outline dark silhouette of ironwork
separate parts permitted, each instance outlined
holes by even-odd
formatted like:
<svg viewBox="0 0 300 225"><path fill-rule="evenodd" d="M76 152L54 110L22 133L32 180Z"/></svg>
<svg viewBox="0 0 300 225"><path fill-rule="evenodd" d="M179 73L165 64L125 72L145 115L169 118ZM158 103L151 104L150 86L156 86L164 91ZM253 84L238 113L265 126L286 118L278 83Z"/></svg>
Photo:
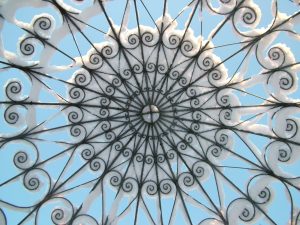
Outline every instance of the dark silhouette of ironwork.
<svg viewBox="0 0 300 225"><path fill-rule="evenodd" d="M0 100L5 109L4 117L7 124L14 125L20 122L20 110L30 111L35 108L56 109L68 119L63 124L47 128L47 120L27 125L14 135L0 135L0 153L9 145L19 143L31 149L13 152L12 163L18 171L14 176L1 179L0 188L4 189L21 180L24 188L40 197L32 203L12 202L0 195L0 222L11 224L7 217L6 208L11 207L16 210L27 210L19 225L31 220L35 224L41 224L39 216L45 208L55 205L50 214L51 224L117 224L130 208L134 208L133 224L137 224L140 212L146 213L149 224L170 224L176 216L176 205L179 205L187 224L193 224L192 213L187 205L192 202L204 216L197 224L232 224L238 219L245 223L251 223L263 217L267 223L276 224L276 220L269 214L268 206L276 196L276 191L270 183L279 182L289 200L290 224L299 224L299 205L294 196L299 194L299 156L300 147L299 118L293 114L299 113L300 103L284 97L297 90L297 70L299 63L290 56L291 52L282 45L274 45L270 47L266 58L259 57L265 41L278 33L286 33L299 38L299 34L289 25L300 16L299 10L293 15L284 17L278 13L277 2L273 2L275 15L269 27L259 33L244 32L239 27L240 23L250 27L257 22L259 15L252 3L246 0L220 0L220 4L229 6L217 11L209 0L193 0L187 5L191 11L184 30L179 31L172 27L184 10L172 19L167 13L168 0L165 0L161 18L155 22L143 0L126 0L122 23L114 26L106 9L106 1L96 0L92 3L103 13L110 30L105 32L91 25L80 17L80 13L70 11L57 0L40 0L57 10L79 54L77 58L52 42L50 31L53 27L53 20L47 16L36 17L30 29L22 28L26 34L18 45L21 55L25 57L35 54L35 42L58 53L73 62L78 68L67 80L54 74L38 62L23 64L4 56L0 61L2 71L16 70L25 74L29 81L54 95L58 101L38 101L30 96L22 96L23 83L16 79L10 80L5 87L6 99ZM196 40L189 29L192 20L204 9L224 18L211 34L209 40ZM262 69L260 83L277 87L265 98L248 90L251 77L238 78L240 69L251 56ZM106 185L113 189L117 209L121 198L130 199L121 211L105 212L105 197L101 197L98 218L86 209L88 204L100 196L105 196ZM231 24L234 32L242 41L235 43L212 45L213 40L227 24ZM88 27L106 35L108 41L99 45L91 41L82 26ZM135 14L137 29L127 29L125 22L130 2ZM240 46L237 50L221 60L213 50L230 46ZM138 7L143 7L153 22L153 28L142 26ZM88 189L87 197L79 204L68 197L68 193ZM85 56L76 37L78 33L90 44L91 49ZM163 200L169 198L174 199L171 207L171 214L165 220ZM67 98L47 83L51 81L63 84L67 91ZM257 128L254 123L264 116L268 117L269 130ZM263 150L248 140L249 136L263 138L266 144ZM235 72L227 75L226 62L237 57ZM156 198L157 218L146 203L147 198ZM260 100L259 104L240 102L238 95L243 95ZM239 184L227 171L236 176L241 176L236 171L247 174L247 182ZM64 164L57 176L47 166L56 162ZM296 164L293 175L282 172L282 168L290 163ZM40 144L44 142L51 142L65 147L58 151ZM208 178L217 192L212 192L205 182ZM237 195L233 196L226 192L227 186ZM192 190L196 190L203 199L197 199ZM49 158L40 157L49 151ZM198 25L202 35L202 20ZM50 136L57 132L62 137ZM0 20L7 21L4 14ZM66 161L58 161L62 156Z"/></svg>

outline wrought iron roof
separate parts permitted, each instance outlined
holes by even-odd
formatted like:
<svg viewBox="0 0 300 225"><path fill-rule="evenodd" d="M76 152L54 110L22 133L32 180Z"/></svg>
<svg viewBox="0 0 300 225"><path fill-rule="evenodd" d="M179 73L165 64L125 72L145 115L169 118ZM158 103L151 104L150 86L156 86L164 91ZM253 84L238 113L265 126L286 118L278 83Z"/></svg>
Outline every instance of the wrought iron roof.
<svg viewBox="0 0 300 225"><path fill-rule="evenodd" d="M72 224L76 225L125 224L300 224L300 138L299 125L300 105L298 85L299 63L299 7L297 1L221 0L181 0L81 0L2 0L0 4L1 37L0 56L1 72L0 83L4 88L0 96L1 110L0 147L0 224Z"/></svg>

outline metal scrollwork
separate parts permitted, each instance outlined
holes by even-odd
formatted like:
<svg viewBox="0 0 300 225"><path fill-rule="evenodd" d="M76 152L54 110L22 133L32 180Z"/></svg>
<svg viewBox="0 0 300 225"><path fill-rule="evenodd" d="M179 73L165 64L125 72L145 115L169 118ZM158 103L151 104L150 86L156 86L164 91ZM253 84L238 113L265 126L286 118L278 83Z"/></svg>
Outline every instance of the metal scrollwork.
<svg viewBox="0 0 300 225"><path fill-rule="evenodd" d="M151 1L133 0L36 0L16 1L0 1L1 40L0 57L1 72L0 84L4 87L0 99L2 118L0 129L0 224L75 225L130 224L218 224L299 224L300 169L299 68L299 24L300 13L297 1L219 0L191 0L187 3L175 0L155 0Z"/></svg>

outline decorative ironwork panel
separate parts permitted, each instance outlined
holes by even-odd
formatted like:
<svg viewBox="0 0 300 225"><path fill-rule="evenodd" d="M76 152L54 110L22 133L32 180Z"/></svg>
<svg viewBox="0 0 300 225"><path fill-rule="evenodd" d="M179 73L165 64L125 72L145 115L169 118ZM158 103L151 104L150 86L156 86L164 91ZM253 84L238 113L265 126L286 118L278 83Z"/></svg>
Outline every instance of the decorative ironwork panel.
<svg viewBox="0 0 300 225"><path fill-rule="evenodd" d="M300 49L299 2L283 0L55 0L1 0L0 5L1 40L0 53L1 74L0 81L3 88L0 95L1 110L0 147L0 224L35 224L39 225L62 224L86 225L115 224L230 224L300 224L300 94L298 87Z"/></svg>

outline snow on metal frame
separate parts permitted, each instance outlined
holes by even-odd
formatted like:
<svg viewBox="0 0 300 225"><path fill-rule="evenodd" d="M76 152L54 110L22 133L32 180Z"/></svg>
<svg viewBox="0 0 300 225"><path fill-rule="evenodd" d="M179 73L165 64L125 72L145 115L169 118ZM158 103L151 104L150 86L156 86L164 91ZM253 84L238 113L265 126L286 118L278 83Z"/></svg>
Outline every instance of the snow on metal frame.
<svg viewBox="0 0 300 225"><path fill-rule="evenodd" d="M5 79L4 96L1 100L2 112L6 129L1 129L0 144L0 214L0 224L183 224L281 224L299 224L300 193L299 172L300 164L299 99L292 98L298 91L298 77L299 63L288 44L276 41L280 34L287 33L291 38L299 42L299 34L294 30L300 11L289 16L279 11L275 0L269 3L273 18L268 27L258 27L263 14L255 0L219 0L217 5L207 0L192 0L178 14L178 18L185 12L189 12L184 30L178 28L177 17L172 18L168 11L168 1L164 0L161 17L154 19L147 7L147 2L140 0L124 0L123 18L120 24L115 24L105 8L111 1L90 0L90 6L80 10L71 1L55 0L5 0L0 2L1 28L10 23L24 32L18 41L16 53L3 48L9 37L2 31L1 58L1 78ZM35 15L29 23L15 19L16 12L30 6L37 8L48 7L55 10L60 17L46 13ZM195 36L194 30L202 27L204 11L221 18L220 23L206 36ZM232 29L231 34L240 40L236 43L213 43L221 31L228 23ZM86 28L91 28L105 34L106 41L92 43ZM99 23L108 23L109 31L103 31L88 22L100 13L105 19ZM240 48L224 57L219 57L214 50L218 48L225 48L232 45ZM53 65L51 60L58 55L71 61L65 65ZM78 34L90 44L90 50L82 52ZM249 66L255 60L260 72L251 76ZM232 59L236 59L236 68L230 74L226 63ZM141 16L149 16L153 21L153 25L139 23ZM133 12L137 26L132 29L127 26ZM59 45L66 36L72 37L72 45ZM42 47L38 60L34 60L37 46ZM199 27L193 29L191 21L199 19ZM142 6L150 15L139 15ZM76 55L68 54L70 46L74 47ZM18 194L8 194L10 190L18 190ZM255 86L260 88L258 93L252 91ZM19 74L16 78L9 71ZM281 210L282 201L286 210Z"/></svg>

